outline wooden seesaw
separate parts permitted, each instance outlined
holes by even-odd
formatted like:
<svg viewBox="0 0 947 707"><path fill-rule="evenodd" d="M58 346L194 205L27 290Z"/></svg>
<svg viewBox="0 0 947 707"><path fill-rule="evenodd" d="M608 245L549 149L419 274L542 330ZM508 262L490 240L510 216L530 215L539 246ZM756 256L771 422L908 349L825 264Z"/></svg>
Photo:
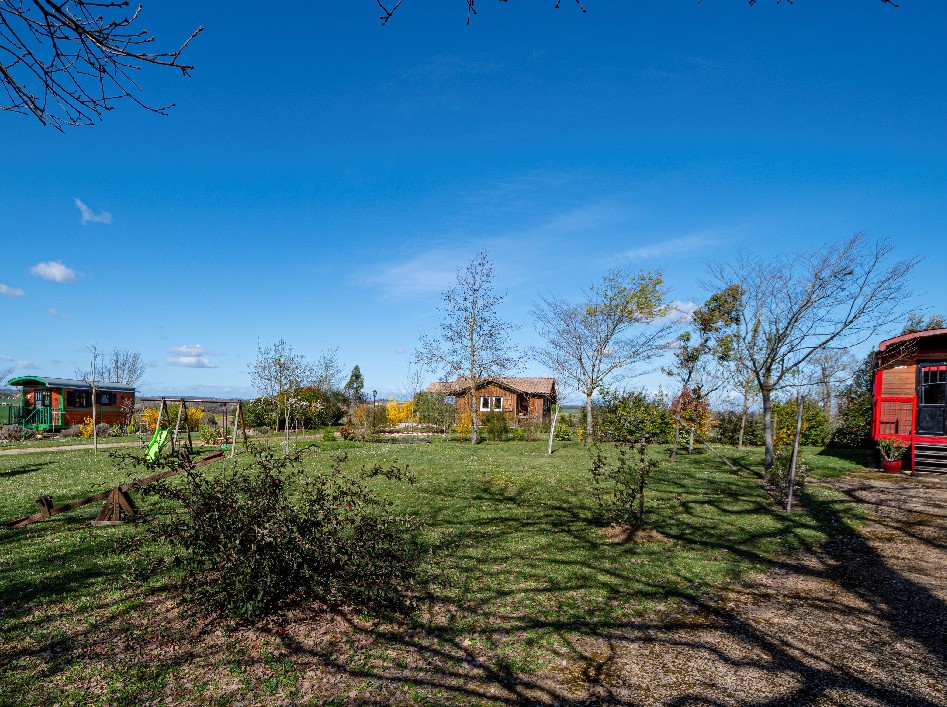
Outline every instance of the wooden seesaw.
<svg viewBox="0 0 947 707"><path fill-rule="evenodd" d="M135 520L137 516L137 510L129 491L143 487L187 470L204 466L224 458L224 451L218 451L196 461L183 464L178 468L169 470L132 482L120 485L108 490L57 506L53 506L53 499L48 495L40 496L37 500L41 510L37 513L8 521L3 524L8 527L18 528L49 517L100 501L105 500L101 511L91 524L96 526L120 524Z"/></svg>

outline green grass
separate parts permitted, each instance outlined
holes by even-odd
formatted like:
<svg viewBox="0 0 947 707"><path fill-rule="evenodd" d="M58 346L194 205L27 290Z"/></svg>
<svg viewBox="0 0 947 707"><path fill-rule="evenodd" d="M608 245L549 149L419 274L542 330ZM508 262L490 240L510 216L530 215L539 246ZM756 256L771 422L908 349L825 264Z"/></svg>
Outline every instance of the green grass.
<svg viewBox="0 0 947 707"><path fill-rule="evenodd" d="M413 486L377 480L377 490L392 500L398 510L422 520L431 551L425 562L426 589L417 593L412 614L366 632L347 659L353 674L366 675L364 689L373 690L372 675L400 667L419 642L439 666L461 665L471 653L499 674L530 674L542 671L568 646L583 637L602 636L657 608L702 598L712 587L821 543L859 522L855 510L826 488L811 484L802 501L814 512L780 513L766 496L753 469L759 465L761 450L723 450L742 466L735 474L704 450L658 468L648 488L647 526L660 532L667 542L610 544L603 535L588 487L588 449L580 443L560 443L549 458L542 443L369 445L339 442L326 444L306 462L313 467L330 465L332 451L345 449L353 466L394 463L408 464L417 478ZM147 600L167 584L164 549L149 539L147 523L97 529L88 525L101 506L94 504L18 530L0 529L0 666L0 705L22 694L18 704L92 701L74 686L96 682L102 704L136 703L168 690L187 703L209 688L199 681L186 688L174 680L184 666L130 653L105 673L87 652L94 633L86 623L107 621L134 636L162 630L156 619L127 626L121 616L148 615ZM0 456L0 518L5 520L35 511L35 499L45 492L61 503L126 481L108 454L83 451ZM300 679L292 650L263 654L255 671L241 673L246 689L261 696L293 693ZM812 479L836 476L861 465L857 456L806 448L804 458L813 468ZM246 647L236 646L229 657L219 655L222 676L247 665ZM155 498L134 494L144 516L157 511ZM412 689L407 680L401 688L409 702Z"/></svg>

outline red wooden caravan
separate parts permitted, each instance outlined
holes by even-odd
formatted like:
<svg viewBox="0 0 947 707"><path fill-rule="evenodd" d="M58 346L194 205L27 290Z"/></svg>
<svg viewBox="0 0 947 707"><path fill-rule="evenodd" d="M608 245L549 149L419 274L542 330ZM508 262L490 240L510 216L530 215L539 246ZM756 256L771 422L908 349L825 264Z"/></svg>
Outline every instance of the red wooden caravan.
<svg viewBox="0 0 947 707"><path fill-rule="evenodd" d="M873 439L896 437L910 444L910 466L917 471L947 472L947 329L937 329L903 335L881 342L876 353L873 389L872 433Z"/></svg>

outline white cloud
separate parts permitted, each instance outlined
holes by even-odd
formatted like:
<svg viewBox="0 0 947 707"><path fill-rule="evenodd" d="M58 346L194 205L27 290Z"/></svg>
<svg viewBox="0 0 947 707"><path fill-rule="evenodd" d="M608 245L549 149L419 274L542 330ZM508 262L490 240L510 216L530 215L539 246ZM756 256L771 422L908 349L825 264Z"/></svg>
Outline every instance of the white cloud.
<svg viewBox="0 0 947 707"><path fill-rule="evenodd" d="M689 254L707 247L719 244L721 242L709 234L699 234L656 242L630 249L618 254L616 259L620 261L626 261L649 260Z"/></svg>
<svg viewBox="0 0 947 707"><path fill-rule="evenodd" d="M18 369L32 369L34 370L39 369L39 365L34 362L26 360L20 360L15 363L15 367Z"/></svg>
<svg viewBox="0 0 947 707"><path fill-rule="evenodd" d="M74 202L76 206L80 211L81 215L81 222L84 226L89 223L93 223L112 224L112 215L107 211L103 211L97 214L92 211L86 204L79 199L75 197Z"/></svg>
<svg viewBox="0 0 947 707"><path fill-rule="evenodd" d="M698 307L697 303L690 301L685 302L679 300L675 300L670 303L671 311L664 319L668 320L685 322L690 321L694 312Z"/></svg>
<svg viewBox="0 0 947 707"><path fill-rule="evenodd" d="M457 264L465 262L465 258L456 252L445 249L436 249L421 254L410 260L377 268L360 276L359 280L364 283L381 287L390 295L396 297L409 297L425 295L447 289L455 281Z"/></svg>
<svg viewBox="0 0 947 707"><path fill-rule="evenodd" d="M15 297L21 297L25 294L22 289L16 288L11 287L4 284L0 284L0 294Z"/></svg>
<svg viewBox="0 0 947 707"><path fill-rule="evenodd" d="M4 355L0 355L0 361L2 361L9 362L14 360L12 356Z"/></svg>
<svg viewBox="0 0 947 707"><path fill-rule="evenodd" d="M64 321L69 321L73 318L71 316L64 314L60 312L55 308L50 308L48 311L48 315L53 318L58 319Z"/></svg>
<svg viewBox="0 0 947 707"><path fill-rule="evenodd" d="M405 347L399 346L400 347L396 347L395 352L400 355L405 354L407 350L406 349Z"/></svg>
<svg viewBox="0 0 947 707"><path fill-rule="evenodd" d="M76 272L59 261L40 262L30 269L30 273L45 280L61 283L74 283L76 280Z"/></svg>
<svg viewBox="0 0 947 707"><path fill-rule="evenodd" d="M193 344L191 345L183 345L169 348L167 353L171 353L186 357L196 357L212 355L217 355L212 351L199 344Z"/></svg>
<svg viewBox="0 0 947 707"><path fill-rule="evenodd" d="M203 356L178 356L166 358L166 362L169 366L192 368L217 368L218 366L207 358Z"/></svg>

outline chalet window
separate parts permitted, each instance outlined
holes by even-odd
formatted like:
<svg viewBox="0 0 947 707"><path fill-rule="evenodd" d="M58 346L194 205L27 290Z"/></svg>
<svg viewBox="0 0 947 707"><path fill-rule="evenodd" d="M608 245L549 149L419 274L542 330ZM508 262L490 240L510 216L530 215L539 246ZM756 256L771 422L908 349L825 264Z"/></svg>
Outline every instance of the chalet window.
<svg viewBox="0 0 947 707"><path fill-rule="evenodd" d="M502 411L503 407L502 406L502 401L503 401L502 397L497 396L493 398L493 411Z"/></svg>
<svg viewBox="0 0 947 707"><path fill-rule="evenodd" d="M480 396L480 411L490 411L490 396Z"/></svg>
<svg viewBox="0 0 947 707"><path fill-rule="evenodd" d="M91 391L77 390L67 392L67 406L71 408L91 408Z"/></svg>

